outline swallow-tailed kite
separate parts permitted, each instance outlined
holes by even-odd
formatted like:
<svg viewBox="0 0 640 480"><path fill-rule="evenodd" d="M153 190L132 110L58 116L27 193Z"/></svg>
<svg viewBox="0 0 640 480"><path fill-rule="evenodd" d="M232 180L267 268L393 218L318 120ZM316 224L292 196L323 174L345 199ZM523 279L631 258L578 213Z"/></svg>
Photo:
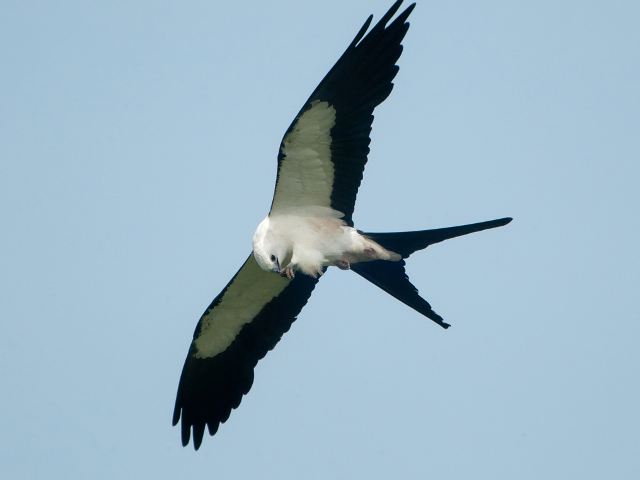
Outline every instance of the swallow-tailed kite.
<svg viewBox="0 0 640 480"><path fill-rule="evenodd" d="M309 298L319 278L329 266L352 270L445 329L449 326L418 293L405 272L405 259L416 251L443 240L508 224L511 218L440 229L395 233L364 233L354 228L352 215L369 148L373 111L391 92L404 37L408 29L407 19L416 4L412 4L391 21L403 1L398 0L370 31L372 16L368 18L346 50L313 92L287 130L280 145L275 191L269 214L258 226L253 238L253 250L236 274L206 310L198 322L180 379L173 417L174 426L181 419L182 444L186 446L192 434L195 450L201 445L205 428L213 435L252 386L255 366L288 330Z"/></svg>

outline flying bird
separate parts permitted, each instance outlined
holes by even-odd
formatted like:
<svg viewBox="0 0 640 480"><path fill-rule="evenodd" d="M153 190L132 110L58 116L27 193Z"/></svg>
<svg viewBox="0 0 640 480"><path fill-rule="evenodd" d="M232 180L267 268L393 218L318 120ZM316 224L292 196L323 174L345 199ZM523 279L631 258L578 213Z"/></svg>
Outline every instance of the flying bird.
<svg viewBox="0 0 640 480"><path fill-rule="evenodd" d="M251 387L256 364L277 344L307 302L319 278L331 266L353 271L444 328L450 327L418 293L405 272L405 259L413 253L437 242L478 231L506 225L512 218L504 218L473 224L429 230L393 233L365 233L355 228L352 218L356 197L367 159L374 110L391 92L404 37L409 27L407 19L416 5L412 4L392 19L403 2L398 0L369 31L373 16L369 16L345 51L307 100L285 133L279 148L276 186L269 214L258 226L253 237L253 250L237 272L200 318L181 374L173 416L173 426L181 420L181 442L186 447L191 437L196 450L201 446L205 429L213 436Z"/></svg>

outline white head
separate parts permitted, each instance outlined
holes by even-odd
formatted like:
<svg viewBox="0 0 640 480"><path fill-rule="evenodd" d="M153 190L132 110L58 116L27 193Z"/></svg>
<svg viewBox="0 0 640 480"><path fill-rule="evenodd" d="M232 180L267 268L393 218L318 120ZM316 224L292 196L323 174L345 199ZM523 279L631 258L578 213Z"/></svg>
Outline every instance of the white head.
<svg viewBox="0 0 640 480"><path fill-rule="evenodd" d="M256 230L253 237L253 254L259 266L265 270L279 272L286 266L284 263L287 259L287 250L285 242L279 241L277 237L270 228L270 220L268 216L261 221Z"/></svg>

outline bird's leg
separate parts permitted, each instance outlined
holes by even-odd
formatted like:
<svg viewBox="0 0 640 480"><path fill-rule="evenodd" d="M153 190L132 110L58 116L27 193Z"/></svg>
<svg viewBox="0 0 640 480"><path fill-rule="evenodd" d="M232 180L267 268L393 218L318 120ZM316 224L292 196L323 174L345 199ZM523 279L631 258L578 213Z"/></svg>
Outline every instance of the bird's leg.
<svg viewBox="0 0 640 480"><path fill-rule="evenodd" d="M372 259L376 258L376 252L374 248L370 247L366 247L363 251L366 257Z"/></svg>
<svg viewBox="0 0 640 480"><path fill-rule="evenodd" d="M285 268L280 271L280 275L289 279L294 279L295 275L294 267L292 263L289 263Z"/></svg>
<svg viewBox="0 0 640 480"><path fill-rule="evenodd" d="M334 264L336 266L340 269L343 270L349 270L350 268L350 263L348 260L344 259L339 259L341 260L337 260Z"/></svg>

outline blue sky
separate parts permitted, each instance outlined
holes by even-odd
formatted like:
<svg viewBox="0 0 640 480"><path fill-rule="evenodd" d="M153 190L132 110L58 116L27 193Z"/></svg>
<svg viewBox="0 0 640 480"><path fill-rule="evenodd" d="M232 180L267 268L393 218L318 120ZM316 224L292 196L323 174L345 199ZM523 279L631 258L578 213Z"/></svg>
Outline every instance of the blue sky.
<svg viewBox="0 0 640 480"><path fill-rule="evenodd" d="M640 149L640 7L634 1L420 2L413 12L394 92L376 112L371 153L354 216L358 228L377 231L428 228L513 216L510 226L450 241L411 257L408 272L422 293L453 327L446 332L349 272L329 271L287 336L257 367L254 388L214 438L207 437L200 452L182 448L170 420L179 374L197 318L248 255L252 231L270 206L279 140L304 100L347 45L370 12L380 18L392 1L282 2L4 2L0 22L0 216L3 225L0 240L0 472L3 478L284 478L489 478L493 479L634 478L640 474L639 316L637 305L640 265L639 167Z"/></svg>

